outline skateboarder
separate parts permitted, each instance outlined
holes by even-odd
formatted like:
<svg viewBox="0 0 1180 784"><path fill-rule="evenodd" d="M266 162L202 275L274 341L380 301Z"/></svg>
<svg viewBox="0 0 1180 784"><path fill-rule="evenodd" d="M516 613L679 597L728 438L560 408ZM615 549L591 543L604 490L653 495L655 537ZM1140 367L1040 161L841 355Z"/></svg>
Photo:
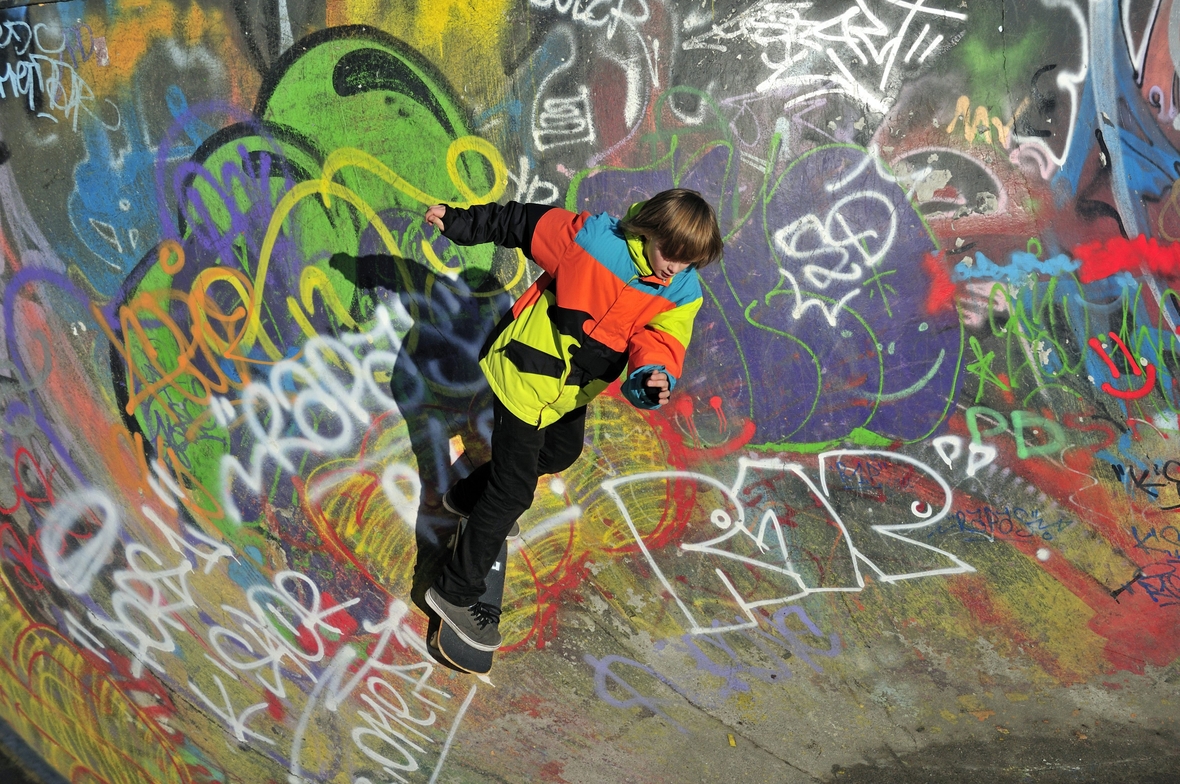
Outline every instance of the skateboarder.
<svg viewBox="0 0 1180 784"><path fill-rule="evenodd" d="M703 299L696 269L719 259L723 245L714 211L695 190L672 189L633 205L622 220L605 214L574 213L551 206L517 203L476 205L464 210L437 204L426 211L424 220L460 246L489 242L520 250L544 271L491 332L480 353L480 363L494 396L491 459L449 489L442 500L448 511L469 518L454 555L424 598L463 641L484 652L500 647L499 607L479 601L489 572L520 515L530 507L539 476L566 470L583 449L586 404L630 368L621 391L631 403L646 410L664 405L679 378L694 319Z"/></svg>

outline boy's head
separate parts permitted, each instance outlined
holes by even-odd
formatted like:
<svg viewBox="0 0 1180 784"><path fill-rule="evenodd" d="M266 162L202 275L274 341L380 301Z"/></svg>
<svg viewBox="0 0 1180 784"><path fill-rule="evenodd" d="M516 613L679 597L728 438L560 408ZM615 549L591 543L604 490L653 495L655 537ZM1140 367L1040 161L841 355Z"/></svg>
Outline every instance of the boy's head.
<svg viewBox="0 0 1180 784"><path fill-rule="evenodd" d="M714 210L696 191L685 189L670 189L657 194L642 204L638 212L622 220L620 225L624 232L643 237L649 244L653 243L664 259L700 268L715 261L721 256L722 240Z"/></svg>

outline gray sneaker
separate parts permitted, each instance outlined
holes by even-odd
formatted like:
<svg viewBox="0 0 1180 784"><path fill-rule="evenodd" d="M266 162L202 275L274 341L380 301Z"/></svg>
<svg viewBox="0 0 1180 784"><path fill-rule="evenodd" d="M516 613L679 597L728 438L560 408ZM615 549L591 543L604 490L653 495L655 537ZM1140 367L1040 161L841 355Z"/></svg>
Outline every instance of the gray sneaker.
<svg viewBox="0 0 1180 784"><path fill-rule="evenodd" d="M469 517L471 512L467 510L460 510L451 495L453 488L447 491L443 496L442 501L442 505L447 511L461 519L465 519Z"/></svg>
<svg viewBox="0 0 1180 784"><path fill-rule="evenodd" d="M447 490L442 499L442 506L449 512L464 521L470 516L471 512L460 510L454 501L451 496L451 490ZM508 538L515 538L520 536L520 528L519 523L514 521L513 525L507 534Z"/></svg>
<svg viewBox="0 0 1180 784"><path fill-rule="evenodd" d="M426 593L425 600L451 627L466 643L474 648L485 651L495 651L501 646L502 640L498 627L500 608L478 601L467 607L452 604L443 598L432 586Z"/></svg>

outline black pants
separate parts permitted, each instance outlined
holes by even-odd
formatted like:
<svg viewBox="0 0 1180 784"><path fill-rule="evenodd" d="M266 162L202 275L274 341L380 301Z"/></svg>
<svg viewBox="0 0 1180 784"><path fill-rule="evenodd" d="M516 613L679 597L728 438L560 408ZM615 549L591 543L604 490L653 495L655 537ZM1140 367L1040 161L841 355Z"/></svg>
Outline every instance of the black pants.
<svg viewBox="0 0 1180 784"><path fill-rule="evenodd" d="M451 489L451 497L458 509L472 509L465 531L452 558L435 584L436 590L449 602L463 606L472 605L485 590L485 580L513 524L531 505L539 476L563 471L573 464L583 449L586 411L585 406L573 410L551 425L540 429L517 418L499 400L495 399L490 461L480 466Z"/></svg>

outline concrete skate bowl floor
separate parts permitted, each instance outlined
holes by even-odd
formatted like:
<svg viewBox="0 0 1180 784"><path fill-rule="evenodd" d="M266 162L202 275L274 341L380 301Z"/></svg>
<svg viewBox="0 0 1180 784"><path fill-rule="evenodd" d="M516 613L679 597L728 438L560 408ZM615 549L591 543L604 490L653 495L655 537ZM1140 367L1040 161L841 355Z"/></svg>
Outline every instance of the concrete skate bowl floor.
<svg viewBox="0 0 1180 784"><path fill-rule="evenodd" d="M0 784L68 784L67 780L59 775L54 769L50 768L6 722L0 719Z"/></svg>
<svg viewBox="0 0 1180 784"><path fill-rule="evenodd" d="M835 767L824 781L845 784L948 784L955 782L978 784L1102 782L1106 784L1175 784L1180 781L1180 744L1175 733L1123 726L1115 729L1101 728L1101 738L1082 730L1068 736L1016 737L999 734L995 741L932 745L911 754L896 754L887 749L882 750L875 761L845 768Z"/></svg>

